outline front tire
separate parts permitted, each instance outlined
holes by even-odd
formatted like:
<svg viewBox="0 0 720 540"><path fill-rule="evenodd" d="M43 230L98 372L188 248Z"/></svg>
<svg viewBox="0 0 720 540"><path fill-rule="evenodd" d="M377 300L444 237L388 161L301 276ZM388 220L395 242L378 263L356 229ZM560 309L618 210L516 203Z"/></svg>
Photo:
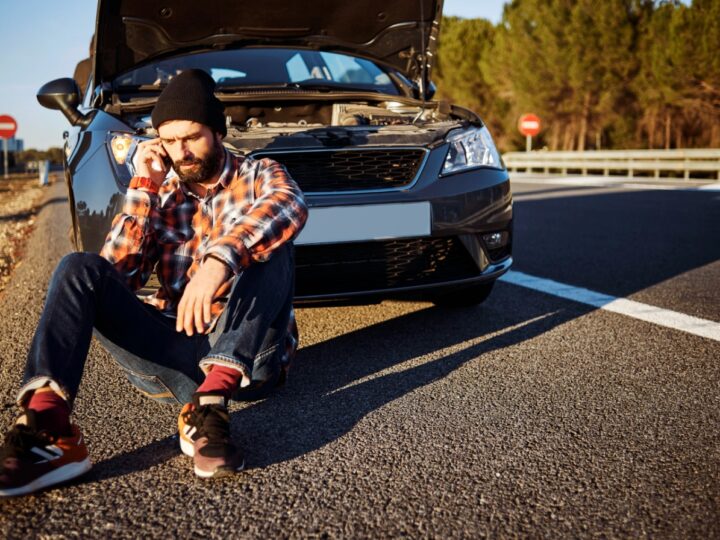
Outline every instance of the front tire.
<svg viewBox="0 0 720 540"><path fill-rule="evenodd" d="M488 298L493 288L495 281L493 281L476 284L471 286L443 289L432 294L431 301L437 306L453 308L470 307L480 304Z"/></svg>

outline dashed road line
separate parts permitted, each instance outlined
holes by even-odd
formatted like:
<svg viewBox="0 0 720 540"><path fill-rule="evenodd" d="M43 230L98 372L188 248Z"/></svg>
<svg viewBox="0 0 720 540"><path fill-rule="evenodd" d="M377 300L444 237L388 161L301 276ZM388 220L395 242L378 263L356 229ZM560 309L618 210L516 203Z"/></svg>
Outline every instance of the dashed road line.
<svg viewBox="0 0 720 540"><path fill-rule="evenodd" d="M630 317L661 326L682 331L694 335L720 341L720 323L695 317L678 312L610 295L515 271L509 271L499 279L502 281L548 294Z"/></svg>

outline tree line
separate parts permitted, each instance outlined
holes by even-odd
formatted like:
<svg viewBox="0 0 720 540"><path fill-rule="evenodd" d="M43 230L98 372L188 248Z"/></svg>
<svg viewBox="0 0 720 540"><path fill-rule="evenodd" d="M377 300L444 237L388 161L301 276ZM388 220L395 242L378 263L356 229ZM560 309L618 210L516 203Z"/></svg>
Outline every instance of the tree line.
<svg viewBox="0 0 720 540"><path fill-rule="evenodd" d="M436 99L445 99L477 111L490 128L502 151L524 149L524 138L517 130L518 117L531 111L542 118L543 130L533 145L555 150L574 150L620 148L657 148L720 147L720 0L693 0L690 7L675 0L513 0L506 5L501 23L495 25L484 19L443 18L434 77L438 90Z"/></svg>
<svg viewBox="0 0 720 540"><path fill-rule="evenodd" d="M58 147L51 147L46 150L29 149L17 152L15 158L18 163L25 163L33 161L49 160L53 164L63 164L63 150Z"/></svg>
<svg viewBox="0 0 720 540"><path fill-rule="evenodd" d="M63 163L63 150L58 147L52 147L46 150L28 149L20 151L8 152L8 168L10 172L21 172L29 170L37 170L39 161L47 160L54 165L59 165Z"/></svg>

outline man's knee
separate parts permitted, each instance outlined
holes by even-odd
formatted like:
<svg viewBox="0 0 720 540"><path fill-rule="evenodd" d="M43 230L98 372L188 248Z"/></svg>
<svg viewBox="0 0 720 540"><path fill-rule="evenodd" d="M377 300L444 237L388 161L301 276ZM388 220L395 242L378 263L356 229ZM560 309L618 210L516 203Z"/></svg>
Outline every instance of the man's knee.
<svg viewBox="0 0 720 540"><path fill-rule="evenodd" d="M76 252L64 256L57 266L53 275L52 283L58 284L73 284L82 288L89 287L94 290L96 285L104 279L108 272L112 271L114 267L105 259L96 253Z"/></svg>
<svg viewBox="0 0 720 540"><path fill-rule="evenodd" d="M56 269L56 273L60 274L75 275L79 275L88 271L92 271L94 273L98 273L109 265L108 261L99 255L94 253L82 252L74 252L64 256L60 261Z"/></svg>

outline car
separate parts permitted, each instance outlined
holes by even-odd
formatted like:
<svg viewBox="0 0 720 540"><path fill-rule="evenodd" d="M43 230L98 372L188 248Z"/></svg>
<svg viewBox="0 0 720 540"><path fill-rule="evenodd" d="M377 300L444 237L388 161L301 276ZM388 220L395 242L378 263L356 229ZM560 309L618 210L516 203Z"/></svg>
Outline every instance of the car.
<svg viewBox="0 0 720 540"><path fill-rule="evenodd" d="M172 77L189 67L206 70L216 82L216 95L224 103L228 130L224 143L232 152L255 158L270 158L282 163L305 193L310 216L296 243L296 303L369 303L391 298L422 298L444 306L470 306L486 300L496 280L512 266L513 214L509 174L486 126L476 112L434 98L431 76L442 11L442 0L373 0L346 2L267 0L261 7L248 0L212 0L199 9L197 3L148 0L99 0L93 69L82 99L74 79L56 79L43 86L36 97L43 106L61 111L72 125L65 135L65 170L72 220L72 237L76 249L98 252L133 174L132 156L138 141L156 136L149 117L159 93Z"/></svg>

